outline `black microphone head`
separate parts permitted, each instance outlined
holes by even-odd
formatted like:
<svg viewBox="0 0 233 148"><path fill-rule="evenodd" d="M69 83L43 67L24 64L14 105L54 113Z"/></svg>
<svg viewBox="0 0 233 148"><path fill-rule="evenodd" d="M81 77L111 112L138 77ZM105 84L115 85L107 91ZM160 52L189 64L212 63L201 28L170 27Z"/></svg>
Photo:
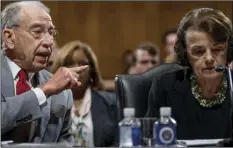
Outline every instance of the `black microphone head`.
<svg viewBox="0 0 233 148"><path fill-rule="evenodd" d="M217 65L215 69L217 72L221 72L225 70L225 66L219 65L218 66Z"/></svg>

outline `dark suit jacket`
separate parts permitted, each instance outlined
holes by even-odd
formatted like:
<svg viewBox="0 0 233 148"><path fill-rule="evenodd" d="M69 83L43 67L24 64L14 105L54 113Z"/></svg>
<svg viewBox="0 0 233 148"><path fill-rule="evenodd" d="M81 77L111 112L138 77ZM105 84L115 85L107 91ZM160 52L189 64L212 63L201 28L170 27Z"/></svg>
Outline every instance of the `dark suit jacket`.
<svg viewBox="0 0 233 148"><path fill-rule="evenodd" d="M94 130L94 146L96 147L100 147L117 146L118 144L118 130L119 114L118 116L119 110L118 103L114 94L115 93L111 94L109 92L99 91L100 92L92 91L92 101L91 108L92 118Z"/></svg>
<svg viewBox="0 0 233 148"><path fill-rule="evenodd" d="M177 139L202 139L225 138L229 138L232 132L231 121L231 112L230 114L231 104L229 90L226 99L222 104L212 108L205 108L201 107L194 97L191 90L190 80L189 78L192 71L187 71L186 75L184 74L184 70L178 70L178 71L167 73L158 78L153 81L149 96L149 106L147 116L154 117L159 117L159 108L163 106L170 106L172 109L172 116L177 122Z"/></svg>

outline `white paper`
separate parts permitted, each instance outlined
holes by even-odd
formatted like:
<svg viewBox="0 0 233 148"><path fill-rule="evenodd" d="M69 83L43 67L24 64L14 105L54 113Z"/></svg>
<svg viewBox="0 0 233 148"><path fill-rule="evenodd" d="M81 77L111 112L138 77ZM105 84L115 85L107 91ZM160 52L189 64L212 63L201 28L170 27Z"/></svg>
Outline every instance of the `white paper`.
<svg viewBox="0 0 233 148"><path fill-rule="evenodd" d="M215 145L219 143L219 142L225 140L223 139L196 139L194 140L177 140L183 142L184 142L188 145L186 146L191 146L206 145Z"/></svg>

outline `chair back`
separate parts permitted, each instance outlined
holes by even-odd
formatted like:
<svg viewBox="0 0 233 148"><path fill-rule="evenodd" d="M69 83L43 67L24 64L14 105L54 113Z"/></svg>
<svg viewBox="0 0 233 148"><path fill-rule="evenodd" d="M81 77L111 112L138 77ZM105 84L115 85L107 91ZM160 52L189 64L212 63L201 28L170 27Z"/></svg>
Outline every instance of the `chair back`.
<svg viewBox="0 0 233 148"><path fill-rule="evenodd" d="M161 75L165 73L177 70L184 68L183 67L177 64L163 64L161 65L153 68L143 73L139 74L132 74L116 75L115 80L116 92L116 96L119 102L120 110L120 117L122 120L123 116L123 109L126 107L131 107L135 108L135 117L144 117L147 111L148 107L148 97L151 86L151 85L153 78Z"/></svg>

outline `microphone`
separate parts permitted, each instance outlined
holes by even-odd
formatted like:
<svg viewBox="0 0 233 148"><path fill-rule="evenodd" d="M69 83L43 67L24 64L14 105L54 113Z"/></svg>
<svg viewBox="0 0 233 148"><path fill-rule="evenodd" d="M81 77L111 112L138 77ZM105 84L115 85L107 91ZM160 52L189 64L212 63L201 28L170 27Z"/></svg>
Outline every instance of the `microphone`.
<svg viewBox="0 0 233 148"><path fill-rule="evenodd" d="M233 109L233 86L232 82L233 84L232 78L231 69L227 67L222 65L217 65L219 66L216 66L215 70L218 72L222 72L226 70L227 71L229 84L230 94L232 106Z"/></svg>
<svg viewBox="0 0 233 148"><path fill-rule="evenodd" d="M231 116L232 118L233 110L232 112L233 108L233 91L232 78L231 69L227 67L222 65L219 65L215 67L215 69L218 73L219 72L227 71L229 84L230 93L231 105ZM224 140L220 142L219 141L219 146L231 146L232 148L233 144L233 137L229 138L231 139Z"/></svg>
<svg viewBox="0 0 233 148"><path fill-rule="evenodd" d="M222 65L217 65L219 66L216 66L215 70L218 72L223 72L225 69L227 71L228 75L229 87L232 93L233 89L233 85L232 82L233 84L232 79L231 69L227 67Z"/></svg>
<svg viewBox="0 0 233 148"><path fill-rule="evenodd" d="M225 66L219 65L218 66L217 65L215 69L217 72L221 72L225 70L226 69L227 69Z"/></svg>

